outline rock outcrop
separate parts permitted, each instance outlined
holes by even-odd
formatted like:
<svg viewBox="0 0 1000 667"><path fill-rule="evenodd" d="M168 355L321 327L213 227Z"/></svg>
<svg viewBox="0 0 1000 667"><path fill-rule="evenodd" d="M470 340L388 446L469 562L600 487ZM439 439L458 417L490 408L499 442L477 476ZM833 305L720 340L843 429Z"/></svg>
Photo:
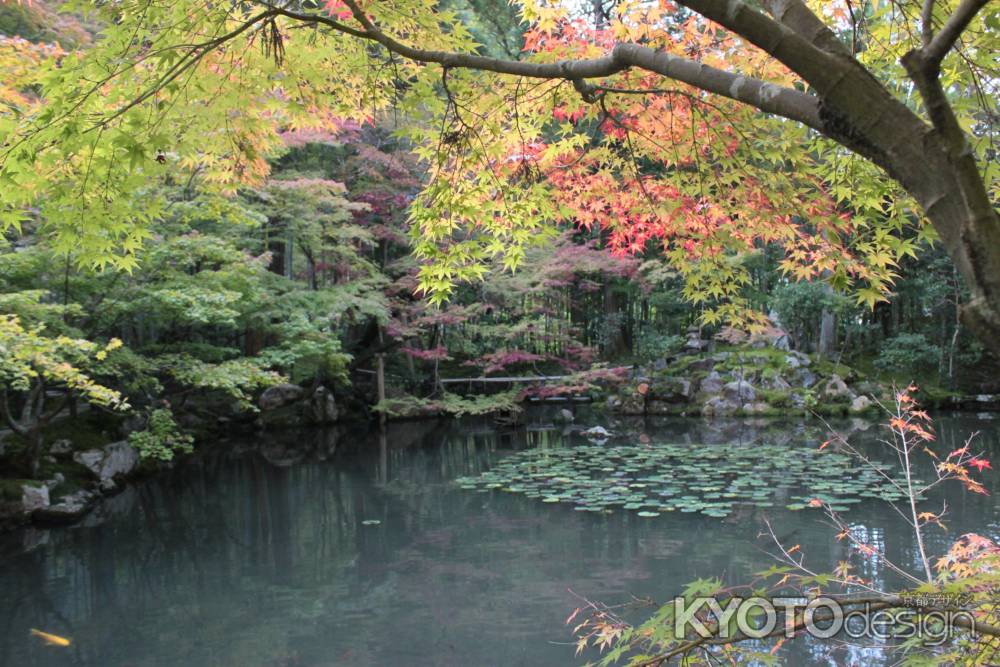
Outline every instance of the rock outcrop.
<svg viewBox="0 0 1000 667"><path fill-rule="evenodd" d="M716 417L739 415L775 415L789 413L817 412L825 414L862 414L877 406L871 397L883 395L884 390L852 369L787 349L785 337L777 334L753 340L754 344L723 349L710 353L699 350L675 358L658 360L645 367L635 369L630 381L620 386L607 402L610 409L622 415L701 415Z"/></svg>
<svg viewBox="0 0 1000 667"><path fill-rule="evenodd" d="M118 441L110 444L100 449L94 449L75 452L72 459L90 470L98 479L101 489L107 491L113 490L116 486L118 478L127 476L133 473L141 462L138 452L126 441Z"/></svg>
<svg viewBox="0 0 1000 667"><path fill-rule="evenodd" d="M305 397L305 391L302 387L292 384L280 384L267 388L261 395L257 403L262 411L273 411L301 400Z"/></svg>
<svg viewBox="0 0 1000 667"><path fill-rule="evenodd" d="M284 428L300 426L327 425L335 423L339 417L339 409L333 391L321 385L311 392L297 385L282 384L268 388L260 397L258 404L261 410L258 421L260 425L266 428Z"/></svg>

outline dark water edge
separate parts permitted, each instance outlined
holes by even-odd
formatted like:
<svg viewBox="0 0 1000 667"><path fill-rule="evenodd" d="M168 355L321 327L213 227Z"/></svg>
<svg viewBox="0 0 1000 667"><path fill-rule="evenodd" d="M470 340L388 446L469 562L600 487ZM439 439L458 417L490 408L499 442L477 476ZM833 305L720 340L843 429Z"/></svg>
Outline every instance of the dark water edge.
<svg viewBox="0 0 1000 667"><path fill-rule="evenodd" d="M477 493L458 489L450 480L484 471L500 458L527 447L569 447L581 439L552 426L547 413L537 413L523 429L498 431L489 420L429 421L393 424L383 440L374 429L354 428L268 434L218 443L193 463L138 484L105 501L78 526L51 529L25 528L0 539L0 665L195 665L282 667L340 665L574 665L572 637L563 622L582 597L616 603L635 595L665 600L694 578L716 576L733 585L774 563L758 536L767 517L789 542L799 543L817 569L831 568L846 552L817 513L748 509L723 519L679 513L646 520L624 512L597 516L507 493ZM675 419L616 420L605 425L632 438L689 444L777 442L792 447L816 446L826 438L822 424L797 420L707 420ZM950 535L931 534L931 551L939 551L957 535L970 530L1000 538L997 479L987 475L988 499L949 488ZM852 524L901 563L914 563L913 541L890 509L873 500L846 515ZM988 456L1000 450L1000 422L962 414L937 419L942 448L960 442L975 429ZM798 641L784 656L791 665L830 664L819 646ZM885 664L878 651L838 649L837 664ZM878 429L858 419L835 424L863 442L874 439ZM46 646L29 634L32 627L73 638L69 648ZM888 577L875 562L859 562L860 574L885 582Z"/></svg>

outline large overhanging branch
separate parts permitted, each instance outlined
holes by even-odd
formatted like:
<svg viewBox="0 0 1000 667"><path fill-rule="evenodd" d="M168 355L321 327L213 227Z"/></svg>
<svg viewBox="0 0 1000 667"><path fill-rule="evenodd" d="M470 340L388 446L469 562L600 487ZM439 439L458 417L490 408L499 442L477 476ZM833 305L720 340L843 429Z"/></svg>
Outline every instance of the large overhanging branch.
<svg viewBox="0 0 1000 667"><path fill-rule="evenodd" d="M816 37L805 38L791 26L783 24L752 8L742 0L677 0L683 5L720 25L764 51L793 71L822 93L837 83L840 77L831 54L814 44ZM802 22L804 15L799 12L786 18L796 18L795 26L799 29L804 29Z"/></svg>
<svg viewBox="0 0 1000 667"><path fill-rule="evenodd" d="M817 17L802 0L766 0L765 5L767 10L775 20L791 29L810 43L819 48L831 54L852 57L851 51L822 20Z"/></svg>
<svg viewBox="0 0 1000 667"><path fill-rule="evenodd" d="M697 61L669 54L636 43L620 43L607 55L599 58L540 63L499 59L473 54L421 49L399 42L375 25L354 0L344 0L354 17L363 27L363 32L352 28L349 33L375 41L391 52L413 61L438 64L450 68L472 69L532 78L563 79L570 81L605 78L631 68L643 69L682 83L750 105L762 111L802 123L822 132L817 98L809 94L743 75L716 68ZM275 13L298 20L324 25L338 31L347 32L343 23L319 14L294 12L276 8Z"/></svg>

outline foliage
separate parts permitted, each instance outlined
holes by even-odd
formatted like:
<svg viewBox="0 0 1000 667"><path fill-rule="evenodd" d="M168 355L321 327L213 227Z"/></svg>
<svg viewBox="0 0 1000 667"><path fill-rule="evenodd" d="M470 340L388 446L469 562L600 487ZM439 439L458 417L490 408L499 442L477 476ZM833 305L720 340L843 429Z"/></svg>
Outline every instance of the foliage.
<svg viewBox="0 0 1000 667"><path fill-rule="evenodd" d="M685 338L679 335L669 334L662 334L650 329L638 337L635 344L635 355L640 360L650 360L668 358L675 355L683 349Z"/></svg>
<svg viewBox="0 0 1000 667"><path fill-rule="evenodd" d="M63 386L97 405L123 410L128 408L128 404L119 393L92 380L85 372L86 365L104 359L108 353L121 345L119 340L113 339L102 347L89 341L61 336L49 337L44 335L45 331L42 325L26 328L17 315L0 315L0 384L4 391L27 392L35 386Z"/></svg>
<svg viewBox="0 0 1000 667"><path fill-rule="evenodd" d="M409 417L450 415L455 417L517 412L521 409L519 403L519 392L514 390L494 394L468 397L446 392L436 399L424 399L412 396L397 398L388 398L374 406L374 410L390 416Z"/></svg>
<svg viewBox="0 0 1000 667"><path fill-rule="evenodd" d="M59 413L71 397L77 396L95 405L122 412L130 407L127 401L119 392L96 381L87 373L90 366L105 359L109 353L121 346L121 340L113 339L103 346L89 341L62 335L47 336L43 323L25 326L17 314L0 314L0 416L13 432L27 439L26 463L32 475L37 475L43 453L43 430ZM54 408L48 400L49 391L58 389L64 393ZM21 409L16 414L12 400L16 396Z"/></svg>
<svg viewBox="0 0 1000 667"><path fill-rule="evenodd" d="M159 408L152 410L149 414L146 428L141 431L136 431L130 434L128 439L130 444L135 447L142 459L153 459L165 462L171 461L175 455L190 453L193 449L193 437L181 432L169 408Z"/></svg>
<svg viewBox="0 0 1000 667"><path fill-rule="evenodd" d="M774 114L769 102L817 82L783 54L771 59L738 34L746 14L727 20L695 3L700 15L668 5L622 4L592 25L568 8L523 1L518 18L480 1L441 7L425 0L394 0L357 6L353 1L306 8L248 4L233 9L202 1L162 4L68 3L104 25L95 46L38 69L43 101L4 126L5 148L0 153L0 193L4 229L31 222L24 211L37 207L37 226L80 266L136 267L136 254L171 206L156 183L191 178L217 193L232 194L241 186L263 187L293 229L300 221L294 207L328 199L339 216L356 203L341 202L326 180L295 179L296 196L283 198L281 181L266 184L271 164L291 134L335 137L397 110L411 117L402 131L426 165L429 177L408 211L415 254L422 260L417 284L435 303L456 296L456 283L523 265L530 251L563 225L599 235L601 245L623 256L658 250L685 281L683 292L705 322L757 327L762 321L745 292L752 279L747 262L765 245L781 250L780 270L796 279L823 279L869 305L885 299L900 262L933 236L912 196L846 147L857 148L825 127L823 138L805 125L755 113L740 87L761 87L759 107ZM985 77L996 13L985 12L963 36L962 57L950 58L941 73L944 90L983 90L953 99L953 110L981 165L992 148L982 117L991 118L993 78ZM722 89L678 73L668 86L655 66L621 67L588 83L551 68L536 83L481 70L594 59L618 44L634 43L680 64L696 62L703 73L733 67L746 73ZM866 15L864 30L848 30L849 16L829 5L818 10L836 31L850 34L852 54L892 92L905 92L898 58L919 44L912 31L893 28L910 10L889 4ZM441 52L475 53L486 22L493 22L488 52L506 51L517 63L473 59L468 66L427 67ZM318 227L294 231L314 251ZM951 3L937 3L931 19L943 17ZM508 43L523 34L523 52ZM984 183L996 188L990 169Z"/></svg>
<svg viewBox="0 0 1000 667"><path fill-rule="evenodd" d="M770 307L777 316L778 321L792 336L798 349L812 349L818 341L820 324L823 314L827 312L836 315L843 314L850 304L845 297L831 290L828 285L820 283L798 282L786 282L775 287L770 296Z"/></svg>
<svg viewBox="0 0 1000 667"><path fill-rule="evenodd" d="M883 342L878 355L874 362L875 367L894 376L925 377L937 369L940 356L940 349L929 341L922 333L902 333Z"/></svg>
<svg viewBox="0 0 1000 667"><path fill-rule="evenodd" d="M179 355L164 355L158 358L162 371L181 384L192 389L219 391L232 398L245 410L256 410L251 397L255 391L281 382L285 379L280 374L262 369L253 359L237 359L215 364L211 364Z"/></svg>

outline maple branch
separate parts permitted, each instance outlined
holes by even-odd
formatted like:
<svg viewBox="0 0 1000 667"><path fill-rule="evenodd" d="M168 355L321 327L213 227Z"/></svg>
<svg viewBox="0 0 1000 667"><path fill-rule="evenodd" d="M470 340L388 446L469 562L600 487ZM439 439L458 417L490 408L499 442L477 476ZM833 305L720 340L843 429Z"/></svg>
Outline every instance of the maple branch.
<svg viewBox="0 0 1000 667"><path fill-rule="evenodd" d="M3 389L0 393L0 414L11 430L18 434L23 436L27 434L27 428L14 419L9 403L9 396L7 390Z"/></svg>
<svg viewBox="0 0 1000 667"><path fill-rule="evenodd" d="M829 42L837 39L832 34L827 36L817 27L821 22L804 6L796 10L795 3L802 0L786 0L787 10L784 15L791 25L786 25L754 9L742 0L679 0L680 4L715 22L759 48L786 66L820 91L824 91L838 83L841 77L831 52L823 49L834 48ZM803 30L809 37L805 37L797 31Z"/></svg>
<svg viewBox="0 0 1000 667"><path fill-rule="evenodd" d="M977 13L987 4L989 0L963 0L958 7L939 32L922 50L925 63L936 70L945 56L952 48Z"/></svg>
<svg viewBox="0 0 1000 667"><path fill-rule="evenodd" d="M933 16L934 0L924 0L921 16L922 46L925 48L929 46L934 36L933 27Z"/></svg>
<svg viewBox="0 0 1000 667"><path fill-rule="evenodd" d="M853 56L847 47L825 23L801 0L767 0L765 6L774 19L794 31L815 46L831 54Z"/></svg>
<svg viewBox="0 0 1000 667"><path fill-rule="evenodd" d="M364 30L350 33L375 41L393 53L418 62L439 64L451 68L473 69L531 78L564 79L572 82L607 77L634 67L646 70L695 87L754 107L762 111L800 122L822 132L817 98L806 93L713 67L697 61L665 53L634 43L619 43L605 56L598 58L539 63L499 59L475 54L421 49L401 43L378 28L353 0L343 0ZM342 23L316 14L303 14L282 10L284 16L325 25L339 31L345 27ZM799 42L805 42L787 30Z"/></svg>
<svg viewBox="0 0 1000 667"><path fill-rule="evenodd" d="M322 24L335 29L338 31L363 39L372 39L372 36L364 31L357 30L341 22L326 16L296 13L290 10L267 3L262 3L270 8L273 13L288 18L303 22L315 24Z"/></svg>

